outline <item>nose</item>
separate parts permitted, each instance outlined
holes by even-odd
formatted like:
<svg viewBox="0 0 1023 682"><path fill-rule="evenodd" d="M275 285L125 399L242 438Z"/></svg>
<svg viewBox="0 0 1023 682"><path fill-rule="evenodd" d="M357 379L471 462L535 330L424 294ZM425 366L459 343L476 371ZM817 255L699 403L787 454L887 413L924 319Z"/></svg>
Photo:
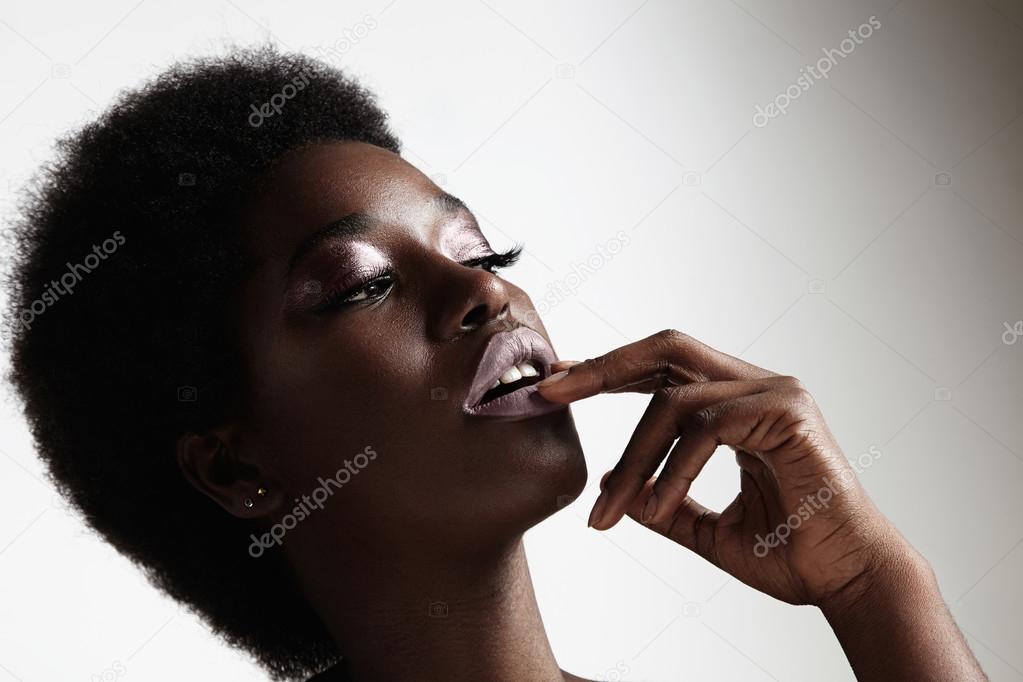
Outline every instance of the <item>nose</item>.
<svg viewBox="0 0 1023 682"><path fill-rule="evenodd" d="M448 340L479 328L492 321L505 319L509 315L510 299L508 285L496 275L477 268L470 268L451 262L436 293L434 314L430 316L431 335L441 340Z"/></svg>

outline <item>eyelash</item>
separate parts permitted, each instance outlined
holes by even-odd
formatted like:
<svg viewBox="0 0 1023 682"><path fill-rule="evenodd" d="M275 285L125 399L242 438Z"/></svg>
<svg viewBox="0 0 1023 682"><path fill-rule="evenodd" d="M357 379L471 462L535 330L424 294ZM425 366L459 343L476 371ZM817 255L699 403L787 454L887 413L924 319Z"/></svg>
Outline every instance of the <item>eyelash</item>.
<svg viewBox="0 0 1023 682"><path fill-rule="evenodd" d="M469 267L477 267L481 266L488 272L495 273L504 268L514 265L520 258L523 248L522 246L517 246L503 252L491 254L481 257L461 262L460 264Z"/></svg>
<svg viewBox="0 0 1023 682"><path fill-rule="evenodd" d="M368 273L362 283L339 293L327 295L324 300L313 309L313 313L324 313L337 308L362 302L371 298L359 300L350 300L356 295L362 292L374 283L387 282L386 291L371 300L377 300L388 292L393 285L395 278L392 270L385 266L376 271ZM500 270L514 265L519 259L523 250L523 246L517 246L505 251L459 262L464 266L474 268L480 268L492 274L496 274Z"/></svg>

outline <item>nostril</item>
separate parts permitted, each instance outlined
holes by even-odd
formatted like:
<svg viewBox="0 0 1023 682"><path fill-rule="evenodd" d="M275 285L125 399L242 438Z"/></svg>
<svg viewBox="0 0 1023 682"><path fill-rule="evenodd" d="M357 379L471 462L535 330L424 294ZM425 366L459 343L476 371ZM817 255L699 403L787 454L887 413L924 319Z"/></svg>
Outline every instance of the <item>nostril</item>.
<svg viewBox="0 0 1023 682"><path fill-rule="evenodd" d="M462 329L468 331L479 327L487 322L489 315L488 307L483 303L472 308L463 318L461 322Z"/></svg>

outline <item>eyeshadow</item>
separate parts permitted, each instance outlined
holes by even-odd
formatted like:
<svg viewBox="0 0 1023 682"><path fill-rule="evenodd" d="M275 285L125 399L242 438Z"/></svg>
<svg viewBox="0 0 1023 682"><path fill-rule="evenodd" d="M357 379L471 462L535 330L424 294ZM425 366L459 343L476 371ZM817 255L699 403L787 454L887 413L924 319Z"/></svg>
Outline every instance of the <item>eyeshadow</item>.
<svg viewBox="0 0 1023 682"><path fill-rule="evenodd" d="M315 305L332 292L354 285L362 274L385 267L389 261L377 248L364 242L347 240L329 244L325 244L306 260L305 264L289 284L285 302L286 308L305 309Z"/></svg>

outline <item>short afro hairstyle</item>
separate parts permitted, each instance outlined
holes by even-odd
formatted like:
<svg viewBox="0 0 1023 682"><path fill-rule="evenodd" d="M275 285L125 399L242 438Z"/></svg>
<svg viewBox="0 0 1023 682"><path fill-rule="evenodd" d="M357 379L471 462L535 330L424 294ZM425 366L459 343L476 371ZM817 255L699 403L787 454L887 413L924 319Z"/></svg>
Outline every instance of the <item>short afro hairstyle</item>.
<svg viewBox="0 0 1023 682"><path fill-rule="evenodd" d="M240 217L247 202L285 153L319 141L353 139L400 153L400 145L372 94L327 62L261 45L177 64L136 90L126 92L99 118L57 143L57 155L29 186L9 237L13 258L6 274L10 303L5 320L12 361L9 378L20 395L36 446L53 482L92 528L141 568L152 583L202 617L227 642L250 653L274 679L302 679L331 667L342 657L279 554L270 552L255 561L247 550L256 523L233 518L188 483L177 465L176 444L181 433L210 429L245 397L231 302L252 266Z"/></svg>

